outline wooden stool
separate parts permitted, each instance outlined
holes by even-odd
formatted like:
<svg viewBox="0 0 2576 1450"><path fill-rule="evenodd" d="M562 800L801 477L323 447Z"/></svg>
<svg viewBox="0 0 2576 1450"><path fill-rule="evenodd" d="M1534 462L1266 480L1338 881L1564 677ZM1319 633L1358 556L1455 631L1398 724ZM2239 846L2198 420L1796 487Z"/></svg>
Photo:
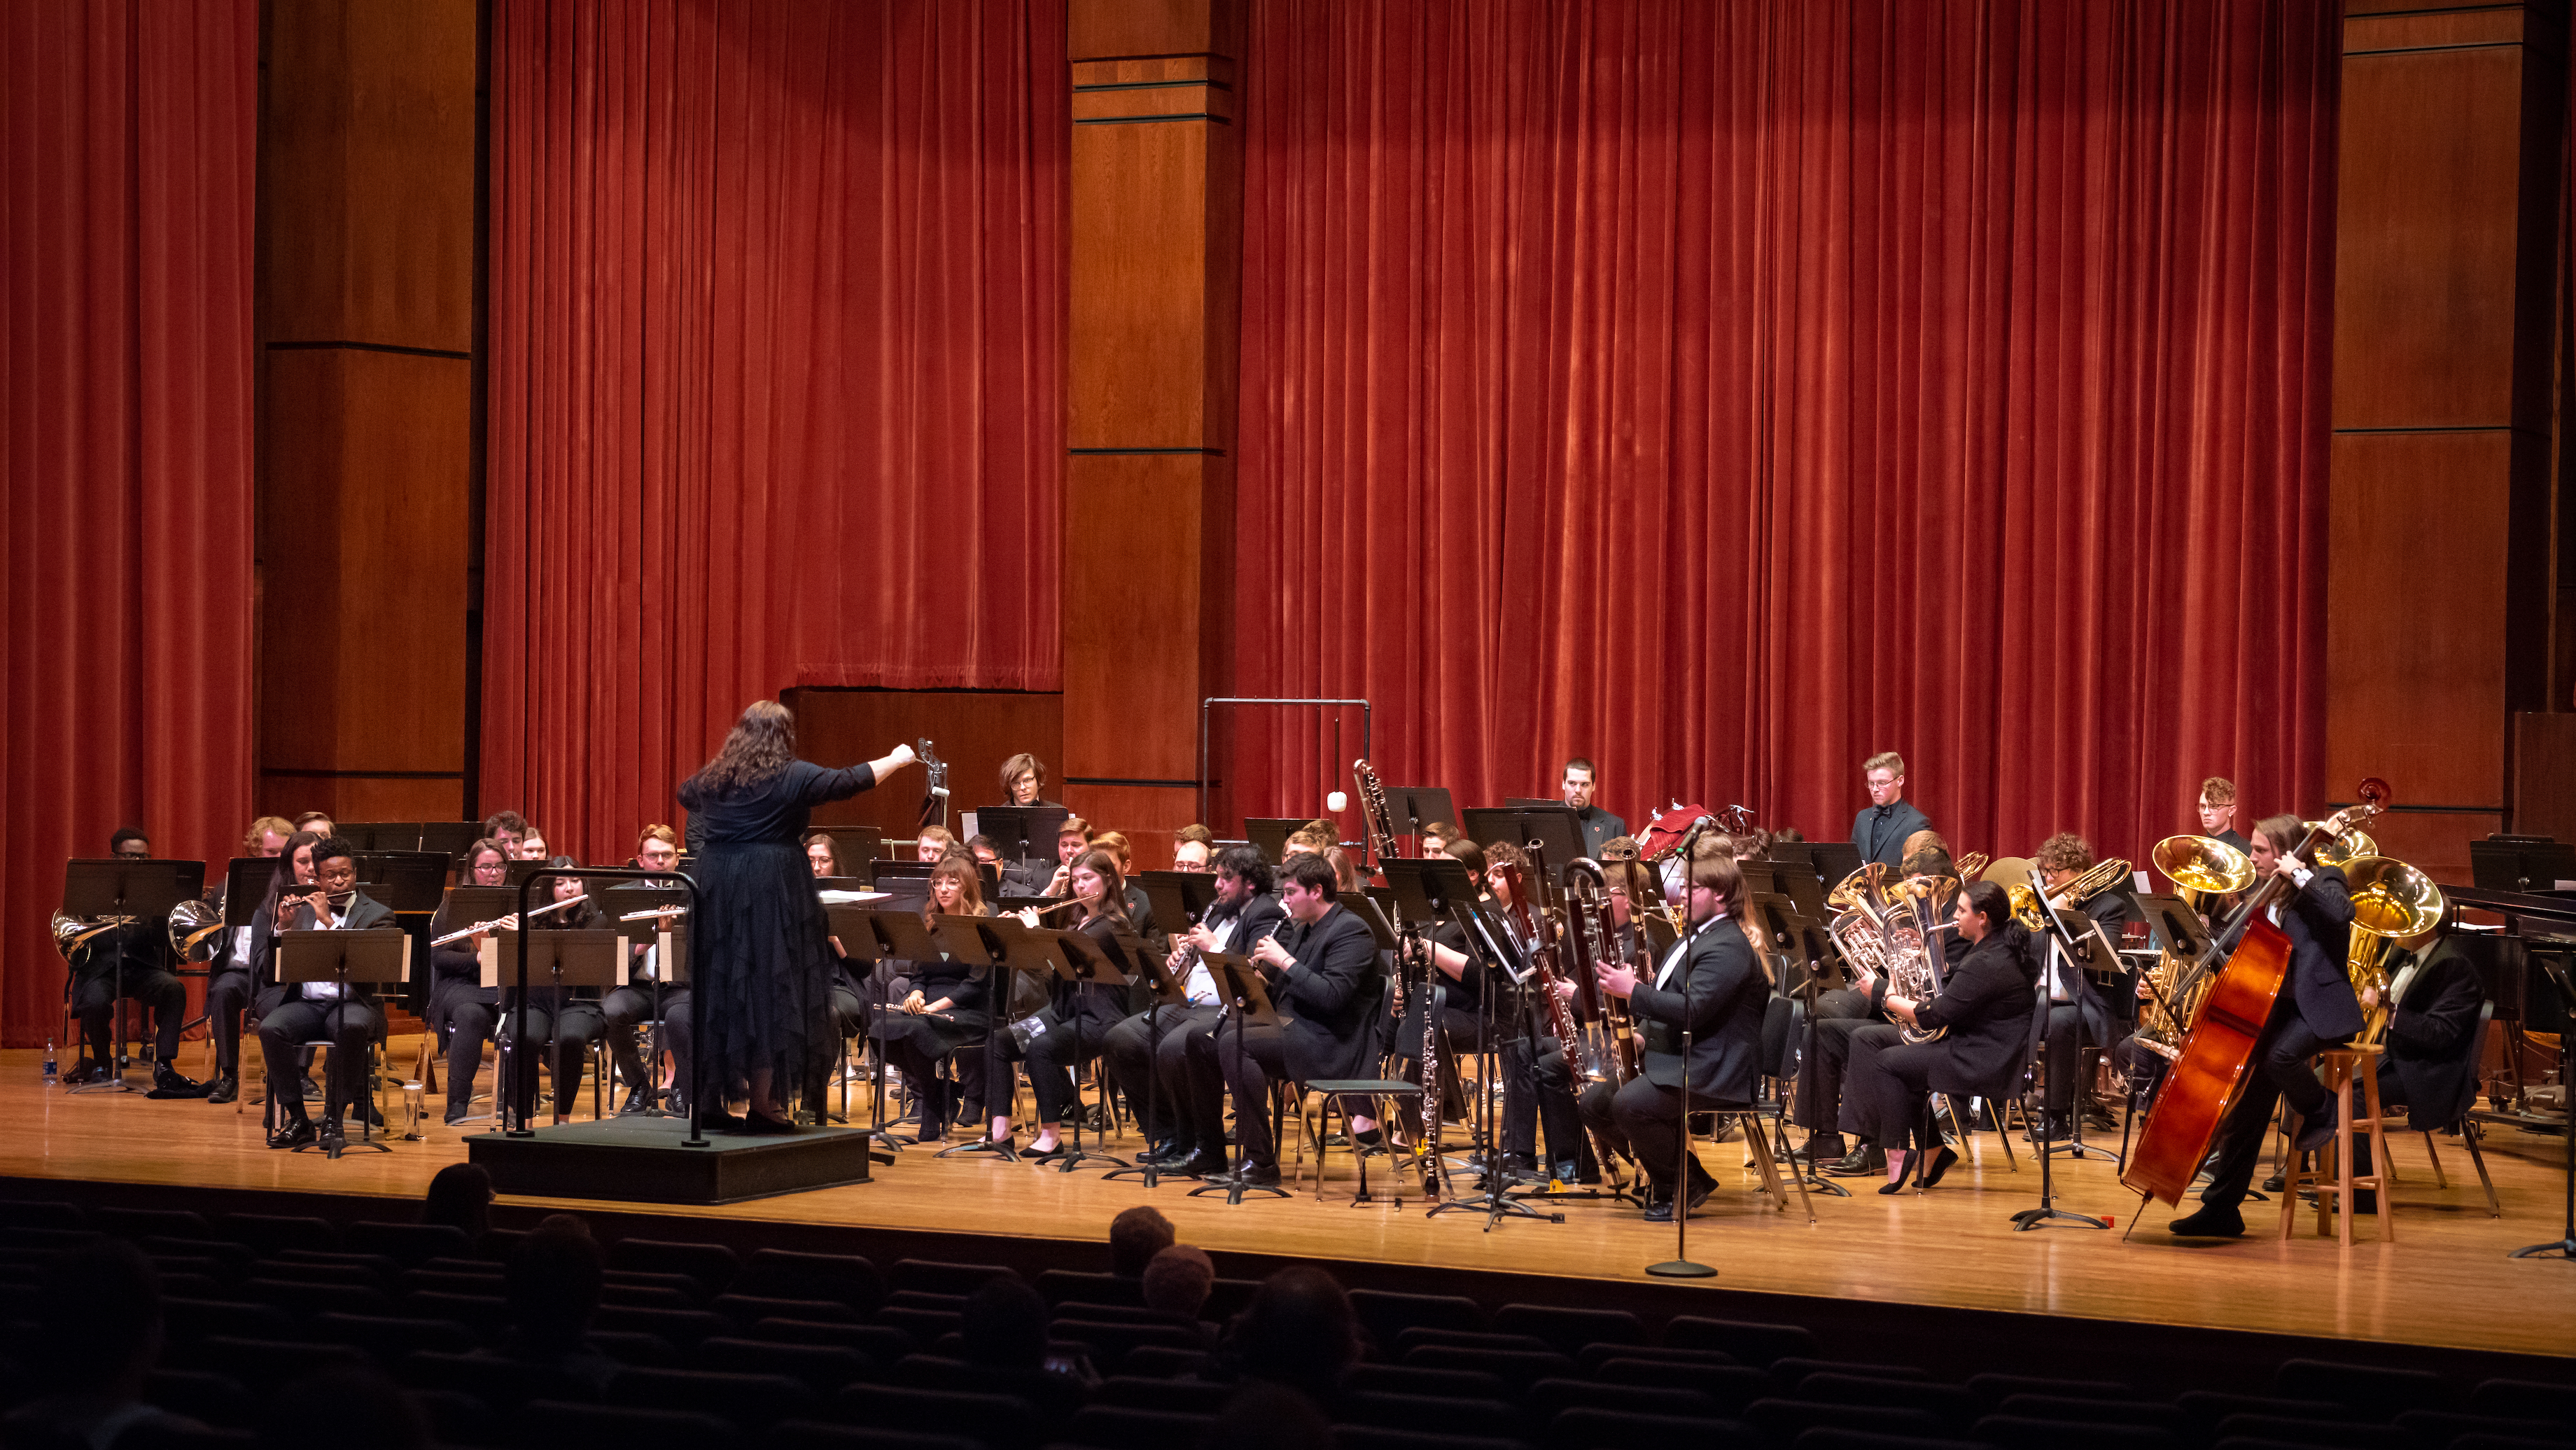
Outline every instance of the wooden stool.
<svg viewBox="0 0 2576 1450"><path fill-rule="evenodd" d="M2354 1190L2372 1191L2382 1243L2394 1243L2387 1168L2390 1159L2382 1127L2385 1117L2379 1094L2377 1068L2383 1050L2375 1045L2329 1048L2320 1054L2327 1089L2333 1094L2337 1112L2333 1172L2330 1177L2314 1168L2314 1157L2291 1150L2284 1159L2280 1237L2290 1238L2301 1187L2311 1188L2316 1196L2317 1234L2326 1234L2331 1214L2340 1247L2349 1249L2353 1242L2351 1201ZM2362 1129L2373 1153L2373 1171L2367 1175L2354 1175L2352 1150L2355 1127ZM2361 1087L2362 1111L2355 1115L2355 1079ZM2293 1145L2299 1127L2292 1127Z"/></svg>

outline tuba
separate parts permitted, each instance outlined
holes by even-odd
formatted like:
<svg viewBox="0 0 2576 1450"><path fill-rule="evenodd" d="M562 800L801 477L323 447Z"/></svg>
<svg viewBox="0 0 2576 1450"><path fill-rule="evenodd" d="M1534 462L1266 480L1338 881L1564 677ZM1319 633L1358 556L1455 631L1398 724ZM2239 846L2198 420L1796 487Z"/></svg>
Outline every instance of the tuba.
<svg viewBox="0 0 2576 1450"><path fill-rule="evenodd" d="M2150 860L2158 872L2174 883L2179 899L2205 918L2219 914L2222 898L2245 890L2253 884L2256 873L2247 854L2215 838L2185 835L2165 838L2153 849ZM2188 978L2194 964L2168 947L2148 973L2150 996L2140 1004L2138 1036L2143 1045L2168 1059L2179 1058L2183 1036L2198 1016L2201 1002L2215 978Z"/></svg>
<svg viewBox="0 0 2576 1450"><path fill-rule="evenodd" d="M1841 881L1828 896L1828 904L1836 913L1827 930L1855 970L1885 979L1890 992L1924 1002L1937 995L1940 987L1930 967L1925 930L1913 914L1918 893L1913 882L1889 882L1889 870L1882 862L1870 862ZM1905 1041L1912 1043L1936 1040L1944 1029L1902 1028Z"/></svg>
<svg viewBox="0 0 2576 1450"><path fill-rule="evenodd" d="M2384 1031L2392 1009L2386 963L2393 942L2425 934L2439 926L2446 904L2439 887L2420 870L2393 858L2374 854L2350 857L2340 864L2347 875L2354 913L2346 969L2357 998L2365 988L2377 988L2379 1004L2367 1012L2365 1028L2355 1041L2364 1047L2377 1043ZM2335 844L2359 834L2350 831Z"/></svg>

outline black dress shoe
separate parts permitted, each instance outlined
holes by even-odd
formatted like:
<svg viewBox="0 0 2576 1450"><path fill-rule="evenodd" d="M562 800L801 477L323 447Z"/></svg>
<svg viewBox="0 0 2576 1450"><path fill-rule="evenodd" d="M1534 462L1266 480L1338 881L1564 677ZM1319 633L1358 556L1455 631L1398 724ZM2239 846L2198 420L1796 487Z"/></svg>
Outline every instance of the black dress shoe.
<svg viewBox="0 0 2576 1450"><path fill-rule="evenodd" d="M238 1100L238 1082L234 1075L227 1074L218 1077L210 1084L206 1096L208 1102L215 1104L229 1104Z"/></svg>
<svg viewBox="0 0 2576 1450"><path fill-rule="evenodd" d="M2177 1237L2241 1237L2246 1227L2239 1210L2233 1206L2206 1205L2195 1213L2173 1221L2168 1225L2168 1232Z"/></svg>
<svg viewBox="0 0 2576 1450"><path fill-rule="evenodd" d="M631 1089L618 1111L621 1115L645 1112L652 1103L652 1094L650 1090L641 1086Z"/></svg>
<svg viewBox="0 0 2576 1450"><path fill-rule="evenodd" d="M1185 1177L1220 1178L1227 1173L1230 1164L1222 1151L1202 1148L1171 1168L1174 1176Z"/></svg>
<svg viewBox="0 0 2576 1450"><path fill-rule="evenodd" d="M153 1074L152 1096L162 1098L192 1098L204 1096L208 1090L206 1086L185 1076L165 1063L156 1065Z"/></svg>
<svg viewBox="0 0 2576 1450"><path fill-rule="evenodd" d="M1812 1135L1792 1156L1808 1160L1811 1164L1822 1164L1844 1158L1850 1150L1839 1133L1821 1133Z"/></svg>
<svg viewBox="0 0 2576 1450"><path fill-rule="evenodd" d="M290 1149L318 1142L316 1127L308 1117L298 1115L290 1118L280 1127L269 1134L267 1141L271 1149Z"/></svg>
<svg viewBox="0 0 2576 1450"><path fill-rule="evenodd" d="M2286 1180L2281 1173L2275 1172L2261 1182L2260 1187L2265 1193L2279 1193L2286 1187Z"/></svg>
<svg viewBox="0 0 2576 1450"><path fill-rule="evenodd" d="M1922 1179L1922 1186L1927 1189L1936 1186L1949 1169L1959 1161L1957 1153L1946 1145L1939 1150Z"/></svg>
<svg viewBox="0 0 2576 1450"><path fill-rule="evenodd" d="M1642 1215L1644 1222L1660 1224L1672 1222L1674 1217L1674 1204L1670 1196L1654 1198L1645 1208Z"/></svg>
<svg viewBox="0 0 2576 1450"><path fill-rule="evenodd" d="M751 1135L776 1135L797 1133L798 1128L792 1123L772 1118L753 1109L747 1112L740 1121L740 1132Z"/></svg>
<svg viewBox="0 0 2576 1450"><path fill-rule="evenodd" d="M351 1122L363 1121L371 1127L380 1128L384 1126L384 1119L380 1110L371 1102L345 1106L342 1111L345 1118Z"/></svg>
<svg viewBox="0 0 2576 1450"><path fill-rule="evenodd" d="M710 1107L698 1120L699 1127L704 1131L721 1131L728 1132L740 1130L745 1120L720 1107Z"/></svg>
<svg viewBox="0 0 2576 1450"><path fill-rule="evenodd" d="M1857 1143L1849 1155L1827 1166L1826 1171L1831 1177L1859 1177L1885 1172L1883 1155L1875 1146L1865 1141Z"/></svg>
<svg viewBox="0 0 2576 1450"><path fill-rule="evenodd" d="M1274 1163L1248 1163L1242 1170L1241 1181L1248 1186L1274 1187L1280 1184L1281 1178L1279 1167Z"/></svg>
<svg viewBox="0 0 2576 1450"><path fill-rule="evenodd" d="M1695 1212L1713 1195L1719 1186L1718 1181L1702 1170L1694 1173L1688 1193L1688 1207Z"/></svg>
<svg viewBox="0 0 2576 1450"><path fill-rule="evenodd" d="M444 1122L446 1126L454 1127L460 1124L472 1114L470 1102L449 1102L444 1112Z"/></svg>
<svg viewBox="0 0 2576 1450"><path fill-rule="evenodd" d="M2047 1113L2033 1120L2025 1135L2028 1142L2037 1143L2045 1141L2064 1142L2070 1137L2071 1121L2067 1114Z"/></svg>
<svg viewBox="0 0 2576 1450"><path fill-rule="evenodd" d="M1194 1149L1180 1143L1176 1138L1166 1137L1154 1141L1148 1148L1136 1155L1136 1162L1141 1165L1165 1166L1184 1160L1191 1155Z"/></svg>

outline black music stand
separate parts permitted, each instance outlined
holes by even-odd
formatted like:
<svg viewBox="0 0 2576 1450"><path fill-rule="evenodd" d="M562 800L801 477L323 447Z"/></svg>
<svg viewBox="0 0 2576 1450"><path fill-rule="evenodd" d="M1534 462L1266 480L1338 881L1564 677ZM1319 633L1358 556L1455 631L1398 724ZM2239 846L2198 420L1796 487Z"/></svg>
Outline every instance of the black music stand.
<svg viewBox="0 0 2576 1450"><path fill-rule="evenodd" d="M1219 1024L1218 1033L1221 1044L1228 1024L1233 1027L1233 1054L1237 1077L1241 1075L1244 1051L1242 1035L1250 1024L1276 1029L1280 1021L1269 999L1261 969L1249 956L1207 951L1200 958L1220 994L1228 1021ZM1246 1134L1238 1131L1234 1154L1227 1171L1188 1191L1190 1198L1223 1192L1229 1205L1239 1204L1247 1193L1262 1192L1281 1199L1293 1197L1287 1188L1273 1184L1251 1184L1244 1179ZM1236 1104L1238 1120L1245 1111L1269 1111L1269 1105ZM1274 1122L1273 1142L1277 1141L1277 1126Z"/></svg>
<svg viewBox="0 0 2576 1450"><path fill-rule="evenodd" d="M1127 880L1145 890L1157 922L1181 922L1184 930L1200 921L1217 899L1217 886L1214 872L1190 872L1157 870L1138 873Z"/></svg>
<svg viewBox="0 0 2576 1450"><path fill-rule="evenodd" d="M1823 883L1838 884L1862 866L1859 848L1849 841L1810 841L1805 844L1816 873Z"/></svg>
<svg viewBox="0 0 2576 1450"><path fill-rule="evenodd" d="M875 1030L886 1007L873 976L875 964L897 958L883 942L872 910L860 903L825 903L829 939L840 945L839 963L866 962L870 968L861 974L862 1034L870 1047L872 1126L860 1131L863 1138L886 1149L882 1161L890 1163L903 1146L884 1126L885 1063L882 1043ZM849 1075L845 1061L837 1075L841 1092L841 1110L835 1119L846 1126L849 1119ZM818 1117L823 1115L821 1104L817 1105Z"/></svg>
<svg viewBox="0 0 2576 1450"><path fill-rule="evenodd" d="M1588 854L1580 819L1572 809L1558 804L1526 807L1466 809L1460 825L1481 847L1504 841L1524 850L1531 841L1539 842L1560 881L1565 864Z"/></svg>
<svg viewBox="0 0 2576 1450"><path fill-rule="evenodd" d="M1542 1212L1510 1194L1503 1147L1494 1117L1493 1094L1480 1085L1499 1080L1499 1023L1504 1019L1495 1006L1502 992L1519 992L1533 973L1516 948L1505 947L1510 935L1498 932L1477 905L1476 884L1462 861L1444 857L1428 859L1400 859L1381 863L1405 915L1425 921L1448 920L1459 927L1471 955L1480 959L1486 976L1479 1003L1483 1027L1475 1117L1482 1167L1477 1191L1466 1197L1450 1197L1427 1210L1427 1218L1454 1209L1486 1214L1486 1232L1507 1215L1563 1223L1562 1212ZM1516 1009L1515 1016L1526 1021L1526 1013Z"/></svg>
<svg viewBox="0 0 2576 1450"><path fill-rule="evenodd" d="M2562 1239L2529 1245L2509 1251L2508 1258L2556 1257L2576 1260L2576 1117L2569 1117L2561 1126L2565 1181ZM2564 964L2543 959L2539 965L2561 998L2563 1010L2576 1017L2576 985ZM2561 1084L2576 1082L2576 1033L2560 1030ZM2475 1125L2463 1125L2466 1132Z"/></svg>
<svg viewBox="0 0 2576 1450"><path fill-rule="evenodd" d="M1776 994L1797 999L1799 1005L1801 1066L1815 1054L1816 1008L1821 962L1814 946L1819 932L1816 921L1803 912L1797 896L1801 889L1821 906L1822 898L1810 863L1806 861L1739 861L1747 882L1747 917L1768 939L1768 952L1786 967L1795 967L1796 986L1785 969L1775 985ZM1788 1140L1786 1103L1773 1120L1776 1157L1812 1191L1849 1198L1849 1191L1818 1171L1812 1157L1800 1158Z"/></svg>
<svg viewBox="0 0 2576 1450"><path fill-rule="evenodd" d="M1033 941L1043 941L1052 948L1049 959L1056 976L1072 984L1077 1000L1104 990L1125 991L1135 980L1122 957L1127 945L1116 943L1120 956L1078 929L1023 928ZM1053 1157L1058 1171L1068 1173L1084 1161L1098 1159L1126 1169L1135 1166L1111 1154L1082 1147L1084 1112L1079 1097L1078 1075L1085 1057L1083 1025L1087 1015L1077 1011L1054 1031L1070 1027L1075 1048L1067 1077L1076 1079L1074 1100L1069 1106L1070 1138L1061 1142ZM1133 944L1133 959L1141 962L1147 955L1142 943L1130 933L1125 941Z"/></svg>
<svg viewBox="0 0 2576 1450"><path fill-rule="evenodd" d="M1024 925L1006 917L941 916L936 933L950 958L986 967L991 976L991 1024L985 1040L985 1100L973 1139L943 1149L933 1157L991 1155L1013 1163L1020 1160L1013 1140L991 1140L992 1095L998 1090L1006 1102L1016 1102L1016 1089L1010 1061L1001 1054L1000 1039L1013 1026L1009 1015L1017 973L1033 970L1052 974L1052 956L1043 944L1029 940Z"/></svg>
<svg viewBox="0 0 2576 1450"><path fill-rule="evenodd" d="M416 849L443 854L452 858L463 854L481 835L480 822L430 821L420 823Z"/></svg>
<svg viewBox="0 0 2576 1450"><path fill-rule="evenodd" d="M406 983L405 1005L419 1011L430 984L427 923L440 904L453 862L445 854L398 849L361 852L354 864L365 879L378 884L368 894L395 912L399 924L412 939L412 971Z"/></svg>
<svg viewBox="0 0 2576 1450"><path fill-rule="evenodd" d="M1126 957L1131 976L1145 978L1152 994L1146 1010L1148 1041L1144 1133L1149 1151L1134 1165L1125 1165L1104 1174L1103 1182L1131 1175L1139 1176L1148 1190L1158 1187L1163 1166L1151 1152L1156 1138L1156 1128L1164 1119L1160 1074L1151 1069L1164 1034L1158 1020L1161 1009L1186 1005L1187 999L1186 983L1173 975L1166 960L1155 956L1132 932L1121 930L1111 940ZM1182 875L1198 880L1200 873L1150 873ZM1134 1084L1128 1084L1128 1091L1133 1094Z"/></svg>
<svg viewBox="0 0 2576 1450"><path fill-rule="evenodd" d="M642 1054L647 1081L640 1085L645 1095L644 1117L666 1116L662 1105L671 1091L658 1086L664 1011L662 997L664 986L686 982L686 929L677 921L694 903L694 886L665 884L687 878L626 868L576 867L559 874L581 878L594 903L609 917L608 926L627 940L626 985L632 986L633 961L647 948L656 954L653 975L648 978L650 1048ZM696 1102L691 1099L692 1146L702 1146L695 1120ZM598 879L621 878L622 885L602 889ZM696 1075L697 1054L692 1053L692 1076Z"/></svg>
<svg viewBox="0 0 2576 1450"><path fill-rule="evenodd" d="M2084 1141L2084 1116L2089 1094L2079 1082L2070 1098L2070 1136L2062 1145L2049 1138L2044 1101L2038 1151L2042 1158L2060 1153L2077 1160L2093 1154L2121 1158ZM2057 912L2068 939L2087 949L2092 960L2112 964L2107 970L2116 970L2121 959L2116 944L2087 913L2062 909ZM2080 974L2088 970L2068 948L2052 948L2052 954L2062 960L2068 972ZM2080 1069L2082 1048L2091 1034L2079 1010L2074 1069ZM2045 1056L2046 1007L2055 1005L2044 998L2040 1026L2043 1035L2042 1052ZM2125 885L2115 889L2127 904L2132 902L2131 890ZM2111 1004L2105 1004L2105 1021L2111 1018ZM2106 1042L2095 1044L2107 1053L2112 1045ZM2047 984L2043 973L2043 990Z"/></svg>
<svg viewBox="0 0 2576 1450"><path fill-rule="evenodd" d="M1383 790L1391 819L1400 836L1409 835L1419 838L1423 826L1435 823L1457 824L1456 808L1450 791L1443 787L1411 786L1385 786Z"/></svg>
<svg viewBox="0 0 2576 1450"><path fill-rule="evenodd" d="M931 876L937 864L914 861L878 861L868 862L870 889L886 893L890 899L889 909L920 909L929 899Z"/></svg>
<svg viewBox="0 0 2576 1450"><path fill-rule="evenodd" d="M992 840L1004 861L1040 861L1054 859L1060 827L1072 813L1064 806L995 806L980 807L976 813L979 832Z"/></svg>
<svg viewBox="0 0 2576 1450"><path fill-rule="evenodd" d="M565 878L579 879L594 902L614 899L601 894L599 880L625 881L630 912L638 906L678 905L680 911L658 920L611 924L611 929L631 943L636 933L627 928L639 925L653 928L656 951L652 1009L657 1034L654 1058L658 1058L662 983L688 981L687 927L674 917L694 914L698 896L694 882L685 876L633 868L574 867L541 869L517 886L516 914L525 922L536 883ZM688 1104L691 1129L681 1146L708 1147L702 1128L705 1105L705 1054L693 1051ZM513 1037L525 1042L525 993L528 940L535 933L520 932L516 976L522 990ZM648 1097L647 1116L654 1116L658 1095ZM631 975L623 966L611 978ZM693 1004L692 1011L704 1011L703 1004Z"/></svg>
<svg viewBox="0 0 2576 1450"><path fill-rule="evenodd" d="M1246 817L1245 824L1248 842L1275 866L1284 864L1287 839L1310 823L1312 818L1296 819Z"/></svg>
<svg viewBox="0 0 2576 1450"><path fill-rule="evenodd" d="M360 930L291 929L278 933L275 974L279 982L333 982L339 986L339 1002L350 1001L350 983L400 984L408 971L408 936L398 928L384 927ZM372 1137L375 1113L361 1111L362 1137L356 1145L348 1144L339 1123L346 1106L326 1091L324 1124L314 1143L297 1145L295 1153L317 1148L334 1161L351 1146L390 1153L389 1145ZM335 1059L327 1080L335 1085L344 1077Z"/></svg>
<svg viewBox="0 0 2576 1450"><path fill-rule="evenodd" d="M588 987L612 989L621 978L623 934L605 929L501 930L486 935L480 954L483 986L502 987L504 952L517 963L518 983L505 1011L514 1022L512 1033L500 1043L502 1085L495 1097L511 1100L499 1126L507 1137L533 1138L535 1073L533 1067L519 1073L513 1059L525 1051L526 983L530 970L540 973L547 988ZM555 1086L554 1121L563 1122L567 1091L559 1080ZM605 1120L604 1093L594 1099L595 1117Z"/></svg>
<svg viewBox="0 0 2576 1450"><path fill-rule="evenodd" d="M2060 1221L2106 1230L2110 1225L2103 1220L2054 1207L2052 1161L2046 1111L2042 1109L2039 1147L2041 1195L2039 1205L2010 1215L2016 1231L2027 1231ZM2064 917L2071 915L2089 930L2093 923L2079 913L2061 913L2048 907L2043 899L2040 915L2048 942L2069 970L2078 970L2075 957L2082 939ZM2056 1070L2058 1065L2048 1061L2045 1038L2051 971L2043 969L2033 987L2034 1003L2033 1038L2036 1042L2038 1064L2043 1074ZM1929 1159L1912 1166L1919 1193L1929 1166ZM1936 1134L1933 1146L1917 1150L1937 1157L1938 1139ZM1964 1120L1958 1124L1964 1145L1968 1126ZM2080 1121L2080 1103L2073 1114ZM1953 1113L1960 1110L1954 1100Z"/></svg>
<svg viewBox="0 0 2576 1450"><path fill-rule="evenodd" d="M68 860L60 913L82 919L104 917L165 918L178 903L201 896L205 863L164 859L96 858ZM129 1065L124 1029L122 978L123 951L120 944L111 967L111 1061L99 1065L106 1080L69 1089L74 1094L92 1091L134 1092L123 1076Z"/></svg>
<svg viewBox="0 0 2576 1450"><path fill-rule="evenodd" d="M2557 890L2560 882L2576 880L2576 843L2559 842L2549 838L2520 837L2503 839L2491 838L2469 842L2473 882L2476 889L2525 893L2548 893Z"/></svg>

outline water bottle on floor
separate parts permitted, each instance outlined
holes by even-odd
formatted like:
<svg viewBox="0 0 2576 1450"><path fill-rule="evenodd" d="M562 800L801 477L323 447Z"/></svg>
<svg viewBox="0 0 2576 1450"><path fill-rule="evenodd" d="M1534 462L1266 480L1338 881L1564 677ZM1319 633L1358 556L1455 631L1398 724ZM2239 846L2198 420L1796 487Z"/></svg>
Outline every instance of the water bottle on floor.
<svg viewBox="0 0 2576 1450"><path fill-rule="evenodd" d="M42 1065L43 1083L50 1088L58 1083L58 1062L54 1042L48 1039Z"/></svg>

